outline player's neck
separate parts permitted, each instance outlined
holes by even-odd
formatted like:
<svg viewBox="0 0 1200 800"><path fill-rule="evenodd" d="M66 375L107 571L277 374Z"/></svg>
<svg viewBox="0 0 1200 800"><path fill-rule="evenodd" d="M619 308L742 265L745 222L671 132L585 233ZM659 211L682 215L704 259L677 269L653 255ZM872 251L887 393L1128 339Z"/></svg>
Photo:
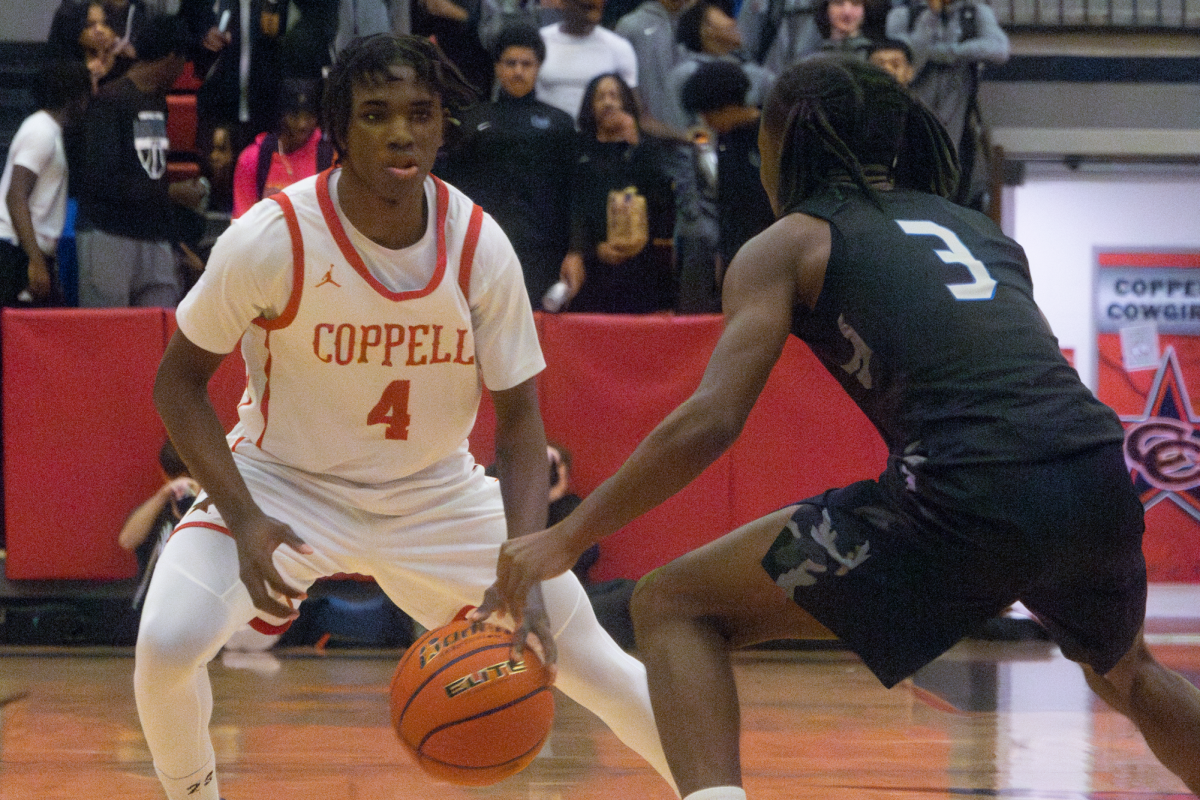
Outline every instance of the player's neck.
<svg viewBox="0 0 1200 800"><path fill-rule="evenodd" d="M862 168L862 176L865 182L870 188L880 191L888 191L895 188L893 176L890 170L882 166L867 165ZM854 185L858 183L846 171L835 171L830 173L830 184Z"/></svg>
<svg viewBox="0 0 1200 800"><path fill-rule="evenodd" d="M337 201L347 219L355 229L380 246L395 250L411 246L421 239L426 229L427 211L423 183L416 183L411 190L395 197L385 197L362 185L343 168L337 187Z"/></svg>
<svg viewBox="0 0 1200 800"><path fill-rule="evenodd" d="M881 166L866 165L863 169L863 176L870 187L877 190L884 191L894 189L894 181L891 169Z"/></svg>

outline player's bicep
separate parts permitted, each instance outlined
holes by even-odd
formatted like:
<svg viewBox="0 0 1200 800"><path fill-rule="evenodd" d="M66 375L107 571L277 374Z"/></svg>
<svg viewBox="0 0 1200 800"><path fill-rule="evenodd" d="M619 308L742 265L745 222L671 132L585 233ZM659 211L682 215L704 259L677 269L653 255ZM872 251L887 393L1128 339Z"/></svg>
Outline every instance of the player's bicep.
<svg viewBox="0 0 1200 800"><path fill-rule="evenodd" d="M194 343L181 331L177 330L169 341L157 371L154 390L154 399L160 413L207 396L208 383L224 359L226 354L212 352Z"/></svg>
<svg viewBox="0 0 1200 800"><path fill-rule="evenodd" d="M774 227L747 243L735 257L725 278L723 297L725 326L701 383L701 391L714 391L720 396L715 405L726 408L740 427L756 401L781 353L791 329L793 311L797 296L796 252L784 231Z"/></svg>

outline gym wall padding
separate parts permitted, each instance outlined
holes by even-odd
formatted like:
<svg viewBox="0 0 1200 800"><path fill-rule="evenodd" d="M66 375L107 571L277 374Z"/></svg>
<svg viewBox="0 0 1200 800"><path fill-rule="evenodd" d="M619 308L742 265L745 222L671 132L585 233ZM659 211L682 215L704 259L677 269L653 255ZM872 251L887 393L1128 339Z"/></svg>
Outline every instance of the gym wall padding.
<svg viewBox="0 0 1200 800"><path fill-rule="evenodd" d="M166 435L152 402L153 379L168 340L175 328L173 311L157 309L3 309L3 416L6 579L114 580L136 575L136 559L117 545L116 536L128 515L162 483L157 456ZM221 422L229 429L236 420L236 405L245 383L244 364L236 352L225 361L209 386Z"/></svg>
<svg viewBox="0 0 1200 800"><path fill-rule="evenodd" d="M573 490L584 497L619 467L644 437L696 388L720 330L720 319L712 316L635 315L543 315L541 333L547 366L539 386L548 436L566 446L573 455ZM602 543L601 557L588 574L594 581L622 577L636 578L697 543L710 540L730 528L732 505L729 456L722 457L684 491Z"/></svg>
<svg viewBox="0 0 1200 800"><path fill-rule="evenodd" d="M157 309L4 310L3 316L3 364L7 578L115 580L135 574L135 560L116 545L116 535L126 516L161 483L156 454L166 435L153 407L151 392L155 370L174 327L173 312ZM802 344L790 341L737 444L678 496L606 540L592 579L634 578L758 515L831 486L878 474L886 455L879 437ZM696 388L723 325L718 316L538 314L538 327L548 366L539 379L539 393L548 436L572 450L574 490L584 496L620 466L645 435ZM244 383L244 368L238 355L227 358L209 388L222 422L231 427ZM494 414L486 395L470 445L478 461L490 464L494 449Z"/></svg>
<svg viewBox="0 0 1200 800"><path fill-rule="evenodd" d="M8 579L119 579L136 574L136 560L116 545L116 536L126 516L160 484L156 457L165 433L151 403L150 388L163 347L163 315L161 310L4 310L2 335L5 519L7 556L5 572Z"/></svg>
<svg viewBox="0 0 1200 800"><path fill-rule="evenodd" d="M804 345L792 339L786 347L737 443L681 493L602 542L600 559L590 572L591 579L636 578L667 561L767 512L832 486L875 476L885 467L886 451L876 431ZM589 493L622 464L644 437L697 387L724 324L719 316L548 314L540 316L539 331L548 366L538 385L548 437L572 450L574 489L581 496Z"/></svg>

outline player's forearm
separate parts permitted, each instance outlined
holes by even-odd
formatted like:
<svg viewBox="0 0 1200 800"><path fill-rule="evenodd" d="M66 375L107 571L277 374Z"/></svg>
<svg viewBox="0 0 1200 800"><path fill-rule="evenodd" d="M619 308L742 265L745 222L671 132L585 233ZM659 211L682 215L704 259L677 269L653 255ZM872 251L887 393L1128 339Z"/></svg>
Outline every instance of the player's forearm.
<svg viewBox="0 0 1200 800"><path fill-rule="evenodd" d="M225 431L208 396L208 381L222 357L212 354L202 355L210 363L200 369L181 356L182 347L173 339L160 366L154 389L154 402L172 441L192 476L206 491L233 530L240 522L259 511L238 471L225 438ZM193 354L200 352L194 345L187 344L186 351Z"/></svg>
<svg viewBox="0 0 1200 800"><path fill-rule="evenodd" d="M497 411L496 464L504 505L509 539L545 528L547 516L549 483L546 438L533 384L523 384L507 392L495 393L494 400Z"/></svg>
<svg viewBox="0 0 1200 800"><path fill-rule="evenodd" d="M184 391L161 392L156 388L155 399L158 410L171 439L190 472L205 489L231 527L257 510L246 486L237 470L224 436L224 430L206 394L201 402L184 397ZM169 392L172 397L162 397Z"/></svg>
<svg viewBox="0 0 1200 800"><path fill-rule="evenodd" d="M576 517L583 537L575 544L591 545L666 501L691 483L732 445L740 432L740 426L712 410L705 396L695 395L672 413L650 433L618 471L587 497L571 517Z"/></svg>

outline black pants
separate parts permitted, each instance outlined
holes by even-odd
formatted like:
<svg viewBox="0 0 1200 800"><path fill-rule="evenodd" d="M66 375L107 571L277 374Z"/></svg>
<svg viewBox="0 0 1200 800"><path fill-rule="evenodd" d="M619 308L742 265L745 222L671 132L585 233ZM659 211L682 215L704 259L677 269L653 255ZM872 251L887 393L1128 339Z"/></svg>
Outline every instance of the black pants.
<svg viewBox="0 0 1200 800"><path fill-rule="evenodd" d="M22 302L18 300L19 295L28 287L28 272L29 258L22 248L11 242L0 239L0 306L7 307L29 306L33 305L44 306L63 306L63 297L53 259L47 257L51 283L51 292L48 298L34 302Z"/></svg>

